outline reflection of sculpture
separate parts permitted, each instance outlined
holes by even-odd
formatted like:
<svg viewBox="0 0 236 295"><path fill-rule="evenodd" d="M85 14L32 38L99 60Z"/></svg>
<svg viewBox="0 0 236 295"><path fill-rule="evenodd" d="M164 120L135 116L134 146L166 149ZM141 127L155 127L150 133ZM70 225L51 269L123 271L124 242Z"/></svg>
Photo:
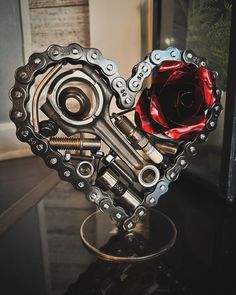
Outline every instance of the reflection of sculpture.
<svg viewBox="0 0 236 295"><path fill-rule="evenodd" d="M52 45L45 52L32 54L27 65L16 70L16 82L10 93L13 104L10 116L16 125L19 140L29 143L33 152L43 158L48 167L56 169L63 180L71 182L76 190L85 192L87 198L96 204L101 210L110 214L112 218L126 230L132 230L141 217L146 214L147 208L156 205L160 196L168 190L169 183L177 179L181 170L187 167L189 157L197 154L197 145L207 140L208 133L216 127L217 120L222 108L220 104L221 91L215 87L213 73L204 68L208 65L206 60L198 57L190 50L182 52L175 48L169 48L165 51L154 50L141 62L134 67L131 77L126 82L118 73L115 63L104 58L99 50L83 48L77 44L71 44L67 47ZM155 70L161 70L151 91L144 91L136 107L136 128L124 114L132 111L136 95L142 88L145 79ZM115 96L117 108L124 110L111 113L110 104ZM101 141L111 149L106 155L101 150ZM181 78L184 74L186 76L182 82L175 83L177 78ZM166 85L169 85L170 92L165 97ZM159 77L162 72L162 88L160 88ZM35 81L36 89L31 87ZM168 104L168 97L172 100Z"/></svg>
<svg viewBox="0 0 236 295"><path fill-rule="evenodd" d="M161 263L159 259L155 259L139 263L112 263L98 259L88 267L86 271L80 274L76 282L70 285L64 295L77 295L81 294L86 295L98 294L111 295L117 294L134 295L151 294L149 295L166 294L190 294L190 290L185 286L184 282L181 282L174 272L172 268L165 263ZM102 250L106 252L114 252L118 249L124 251L126 256L137 254L134 247L132 254L130 246L127 249L127 243L123 238L118 236L110 239Z"/></svg>

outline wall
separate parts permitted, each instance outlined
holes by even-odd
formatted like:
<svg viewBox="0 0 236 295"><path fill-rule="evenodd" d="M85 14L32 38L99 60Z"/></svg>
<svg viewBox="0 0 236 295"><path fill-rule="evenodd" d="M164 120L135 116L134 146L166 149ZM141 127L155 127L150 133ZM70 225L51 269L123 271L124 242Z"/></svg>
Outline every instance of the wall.
<svg viewBox="0 0 236 295"><path fill-rule="evenodd" d="M124 77L128 78L134 65L140 61L141 43L140 5L140 1L132 0L127 1L125 0L114 1L106 0L89 0L90 18L90 34L91 46L99 49L105 57L115 61L118 66L119 73Z"/></svg>
<svg viewBox="0 0 236 295"><path fill-rule="evenodd" d="M20 148L22 152L20 155L24 155L27 153L28 149L25 144L20 143L16 138L15 133L15 126L9 119L9 112L11 107L11 103L8 94L10 89L13 85L14 81L14 73L17 67L22 65L24 58L23 43L22 22L20 14L20 1L10 0L0 0L0 52L1 53L0 58L0 135L1 139L0 144L0 159L11 158L19 155L18 151Z"/></svg>

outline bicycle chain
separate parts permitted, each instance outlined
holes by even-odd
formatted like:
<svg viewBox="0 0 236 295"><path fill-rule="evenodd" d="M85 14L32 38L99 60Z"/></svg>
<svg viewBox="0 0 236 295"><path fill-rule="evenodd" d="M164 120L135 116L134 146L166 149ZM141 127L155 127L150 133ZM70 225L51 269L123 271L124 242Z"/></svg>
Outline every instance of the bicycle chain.
<svg viewBox="0 0 236 295"><path fill-rule="evenodd" d="M131 109L134 103L136 95L141 89L145 80L156 66L160 66L164 60L175 60L194 64L199 67L207 67L206 60L197 56L191 51L187 50L182 53L176 48L169 48L165 50L154 50L142 61L133 68L132 76L126 81L118 74L117 68L114 62L104 58L99 50L94 48L84 48L77 44L73 43L66 47L56 45L52 45L45 51L41 53L33 53L29 58L28 63L24 66L17 69L15 76L15 84L11 90L10 95L13 105L10 115L11 119L16 125L16 134L19 140L29 144L33 153L43 158L47 166L57 171L62 180L69 182L73 185L76 190L83 191L88 199L99 207L99 209L110 214L112 218L126 230L131 230L139 220L145 214L148 207L152 207L156 205L160 196L167 192L169 183L177 179L180 172L187 167L188 163L190 157L196 154L198 145L206 141L209 133L216 128L217 120L222 108L220 103L221 91L216 88L215 95L215 103L209 109L207 113L207 121L204 129L193 141L186 143L184 149L176 158L171 167L166 169L166 173L158 182L153 192L149 193L135 210L131 217L126 213L124 208L115 205L112 199L98 187L94 185L91 186L87 180L78 176L74 166L70 163L64 161L62 155L51 148L48 141L41 135L34 131L31 121L30 114L26 107L30 99L30 89L34 82L37 75L45 73L50 67L63 63L80 64L88 64L95 68L107 82L114 94L117 100L117 106L122 109Z"/></svg>

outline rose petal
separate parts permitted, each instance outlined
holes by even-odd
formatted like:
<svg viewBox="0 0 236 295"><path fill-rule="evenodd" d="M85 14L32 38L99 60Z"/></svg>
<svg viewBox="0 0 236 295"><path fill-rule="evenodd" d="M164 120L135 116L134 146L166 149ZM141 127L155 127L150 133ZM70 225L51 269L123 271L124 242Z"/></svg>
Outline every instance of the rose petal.
<svg viewBox="0 0 236 295"><path fill-rule="evenodd" d="M157 97L155 93L152 93L150 107L150 114L153 120L155 121L165 128L169 128L168 124L167 123L163 113L159 102Z"/></svg>
<svg viewBox="0 0 236 295"><path fill-rule="evenodd" d="M184 127L174 128L164 131L165 134L170 137L174 139L193 139L196 135L197 134L202 131L205 125L206 120L205 117L203 121L197 124L189 126L185 125Z"/></svg>
<svg viewBox="0 0 236 295"><path fill-rule="evenodd" d="M161 131L159 130L161 129L157 130L157 125L153 125L155 124L151 123L152 121L150 114L150 100L147 94L147 91L144 90L141 95L136 105L135 112L135 122L137 127L142 130L151 134L153 134Z"/></svg>

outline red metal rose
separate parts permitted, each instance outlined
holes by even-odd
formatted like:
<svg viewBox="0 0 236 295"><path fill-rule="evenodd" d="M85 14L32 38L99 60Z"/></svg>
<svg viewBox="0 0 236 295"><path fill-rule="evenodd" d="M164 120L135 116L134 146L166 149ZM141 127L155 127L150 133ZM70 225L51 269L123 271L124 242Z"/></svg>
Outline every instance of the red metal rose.
<svg viewBox="0 0 236 295"><path fill-rule="evenodd" d="M150 97L147 93L147 89L143 91L136 106L135 113L135 121L138 128L151 134L163 133L174 139L191 139L204 128L206 120L206 110L214 103L215 99L213 95L215 88L215 80L212 72L204 68L197 68L196 66L174 61L167 61L162 64L153 81Z"/></svg>

